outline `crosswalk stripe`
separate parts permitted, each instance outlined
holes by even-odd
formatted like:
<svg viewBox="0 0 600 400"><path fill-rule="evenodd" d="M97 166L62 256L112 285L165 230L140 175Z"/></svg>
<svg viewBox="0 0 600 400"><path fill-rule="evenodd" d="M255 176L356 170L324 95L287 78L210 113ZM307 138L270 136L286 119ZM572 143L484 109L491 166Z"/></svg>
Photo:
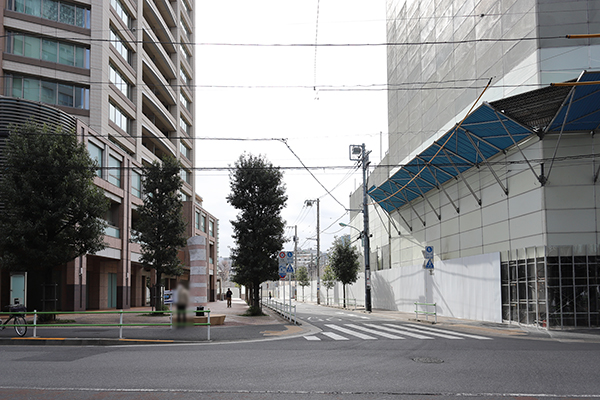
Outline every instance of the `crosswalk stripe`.
<svg viewBox="0 0 600 400"><path fill-rule="evenodd" d="M406 339L403 337L384 332L378 331L361 326L352 324L345 324L345 326L360 330L377 335L390 339ZM377 326L369 325L375 327Z"/></svg>
<svg viewBox="0 0 600 400"><path fill-rule="evenodd" d="M420 325L407 324L408 326L417 327L423 330L432 331L437 331L454 335L470 338L482 340L492 340L492 338L486 337L470 334L466 334L464 333L445 330L419 326Z"/></svg>
<svg viewBox="0 0 600 400"><path fill-rule="evenodd" d="M304 336L305 339L311 341L320 341L321 339L315 336Z"/></svg>
<svg viewBox="0 0 600 400"><path fill-rule="evenodd" d="M325 335L329 337L334 340L350 340L347 338L332 332L321 332Z"/></svg>
<svg viewBox="0 0 600 400"><path fill-rule="evenodd" d="M324 325L331 329L335 329L342 332L362 339L369 340L376 340L376 338L375 337L364 334L347 329L346 328L335 325L329 324Z"/></svg>
<svg viewBox="0 0 600 400"><path fill-rule="evenodd" d="M418 329L411 328L404 326L397 326L398 329L404 330L421 333L426 333L426 334L440 337L448 339L461 340L463 340L463 338L455 336L452 336L440 333L427 331L428 332L423 332L422 330Z"/></svg>
<svg viewBox="0 0 600 400"><path fill-rule="evenodd" d="M418 339L426 340L427 339L434 339L434 338L427 336L420 335L420 334L403 331L398 330L398 325L386 324L384 325L386 326L380 326L372 325L372 326L392 332L403 335L411 337Z"/></svg>

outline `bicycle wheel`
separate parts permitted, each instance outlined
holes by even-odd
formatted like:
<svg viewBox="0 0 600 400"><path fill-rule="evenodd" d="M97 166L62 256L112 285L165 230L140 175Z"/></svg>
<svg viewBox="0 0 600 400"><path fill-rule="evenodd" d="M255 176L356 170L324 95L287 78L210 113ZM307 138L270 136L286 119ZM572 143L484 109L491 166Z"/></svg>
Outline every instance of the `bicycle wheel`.
<svg viewBox="0 0 600 400"><path fill-rule="evenodd" d="M21 337L25 335L27 331L26 320L22 316L18 316L14 318L14 324L17 325L24 325L22 326L16 326L14 327L17 334Z"/></svg>

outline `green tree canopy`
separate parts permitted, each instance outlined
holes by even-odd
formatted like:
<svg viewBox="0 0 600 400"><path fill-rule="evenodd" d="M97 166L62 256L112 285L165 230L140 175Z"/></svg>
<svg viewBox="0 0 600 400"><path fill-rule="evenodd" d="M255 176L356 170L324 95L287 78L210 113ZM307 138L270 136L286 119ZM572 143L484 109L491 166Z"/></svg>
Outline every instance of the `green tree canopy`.
<svg viewBox="0 0 600 400"><path fill-rule="evenodd" d="M282 249L285 242L284 233L285 223L280 214L286 204L287 198L283 181L283 174L280 169L275 167L262 156L256 156L249 154L242 154L230 170L230 182L231 192L227 198L228 202L239 211L237 218L232 222L236 246L232 250L232 260L235 267L235 273L233 280L237 283L251 287L252 291L251 313L261 314L260 308L259 287L262 282L269 280L278 280L278 264L277 253Z"/></svg>
<svg viewBox="0 0 600 400"><path fill-rule="evenodd" d="M299 285L302 286L303 298L304 300L304 288L309 285L310 285L310 282L307 269L304 265L296 269L296 280Z"/></svg>
<svg viewBox="0 0 600 400"><path fill-rule="evenodd" d="M346 238L340 238L336 237L334 241L331 253L330 262L331 267L338 281L340 281L343 285L344 308L346 304L346 291L345 285L356 282L358 275L358 271L360 267L359 261L359 255L357 249L353 246L351 246L350 241Z"/></svg>
<svg viewBox="0 0 600 400"><path fill-rule="evenodd" d="M100 251L105 248L103 237L106 224L103 218L107 212L109 203L102 190L93 183L97 164L90 157L85 145L78 143L74 132L64 132L59 128L54 129L29 122L22 125L13 126L6 143L3 171L0 181L0 203L3 208L0 214L0 266L12 270L42 272L44 281L49 282L53 268L63 265L79 256Z"/></svg>
<svg viewBox="0 0 600 400"><path fill-rule="evenodd" d="M328 293L328 291L334 287L335 283L337 280L334 272L330 265L326 265L328 266L325 266L323 271L323 275L321 278L323 286L325 286L326 290L327 299L329 298Z"/></svg>
<svg viewBox="0 0 600 400"><path fill-rule="evenodd" d="M172 275L181 275L183 271L181 262L178 257L178 253L187 244L185 234L185 222L183 218L183 205L180 195L180 190L182 186L182 181L180 177L180 164L174 157L166 156L161 162L155 161L150 165L143 168L142 175L142 183L144 191L144 204L138 208L139 218L136 225L137 237L141 243L142 253L141 262L144 267L156 269L157 277L157 282L160 283L163 274Z"/></svg>

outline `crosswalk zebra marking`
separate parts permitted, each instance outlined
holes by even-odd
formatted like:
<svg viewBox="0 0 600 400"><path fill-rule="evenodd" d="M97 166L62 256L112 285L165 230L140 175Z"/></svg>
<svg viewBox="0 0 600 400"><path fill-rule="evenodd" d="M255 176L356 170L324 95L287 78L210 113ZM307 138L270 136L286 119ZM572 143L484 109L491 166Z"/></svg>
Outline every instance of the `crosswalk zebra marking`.
<svg viewBox="0 0 600 400"><path fill-rule="evenodd" d="M423 327L418 325L410 324L406 324L409 326L413 327L417 327L420 329L428 331L437 331L454 335L481 340L492 340L491 338L470 334L466 334L464 333L445 330L432 328L428 327Z"/></svg>
<svg viewBox="0 0 600 400"><path fill-rule="evenodd" d="M459 337L436 332L432 332L428 331L426 334L454 340L463 340L463 338ZM398 329L421 333L426 333L419 330L423 327L419 327L419 329L410 328L405 326L397 326Z"/></svg>
<svg viewBox="0 0 600 400"><path fill-rule="evenodd" d="M427 336L421 335L417 333L408 332L406 331L402 331L398 329L398 325L386 324L384 326L380 326L368 324L366 324L375 327L379 329L385 330L399 334L423 340L434 339L434 338Z"/></svg>
<svg viewBox="0 0 600 400"><path fill-rule="evenodd" d="M333 332L322 332L322 334L327 336L334 340L349 340L349 339L343 336L337 334Z"/></svg>
<svg viewBox="0 0 600 400"><path fill-rule="evenodd" d="M381 336L390 339L406 339L403 337L384 332L379 331L362 326L351 324L345 324L345 326L364 331L373 334ZM375 325L369 324L367 325L371 326L376 327Z"/></svg>
<svg viewBox="0 0 600 400"><path fill-rule="evenodd" d="M321 339L315 336L304 336L305 339L311 341L320 341Z"/></svg>
<svg viewBox="0 0 600 400"><path fill-rule="evenodd" d="M370 340L376 340L376 338L375 337L364 334L347 329L336 325L326 324L325 326L329 327L328 328L337 330L347 334L350 335L357 337L361 339Z"/></svg>

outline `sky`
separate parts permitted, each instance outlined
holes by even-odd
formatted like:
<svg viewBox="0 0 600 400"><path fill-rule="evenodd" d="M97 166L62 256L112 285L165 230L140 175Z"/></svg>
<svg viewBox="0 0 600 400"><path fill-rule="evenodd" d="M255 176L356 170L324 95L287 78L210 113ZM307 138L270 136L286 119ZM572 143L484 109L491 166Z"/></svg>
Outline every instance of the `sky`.
<svg viewBox="0 0 600 400"><path fill-rule="evenodd" d="M291 239L282 250L293 250L294 225L298 227L298 249L316 248L317 205L307 207L305 201L320 199L320 251L327 251L336 236L350 233L349 228L340 227L339 222L349 223L349 196L362 182L362 171L350 168L356 165L349 157L349 146L365 144L374 166L387 151L387 93L384 89L368 90L339 90L386 83L386 46L314 46L315 40L319 44L379 44L386 43L385 0L196 0L195 58L196 62L195 122L196 142L196 191L203 199L203 208L219 219L219 257L229 257L230 249L235 247L230 221L236 218L237 212L225 199L230 192L229 169L244 152L263 156L274 165L283 168L288 202L281 215L286 222L286 236ZM311 168L314 178L301 164Z"/></svg>

